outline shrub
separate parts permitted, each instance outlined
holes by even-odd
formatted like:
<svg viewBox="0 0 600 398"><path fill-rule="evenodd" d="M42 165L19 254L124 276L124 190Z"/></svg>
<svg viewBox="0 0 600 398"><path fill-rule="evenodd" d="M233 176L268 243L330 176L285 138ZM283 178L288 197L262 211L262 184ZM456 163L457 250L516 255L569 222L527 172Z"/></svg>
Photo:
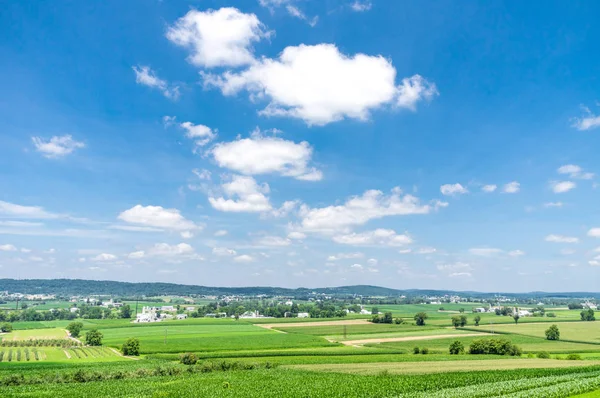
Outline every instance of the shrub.
<svg viewBox="0 0 600 398"><path fill-rule="evenodd" d="M405 321L401 318L395 318L394 323L398 325L405 323L403 322Z"/></svg>
<svg viewBox="0 0 600 398"><path fill-rule="evenodd" d="M545 331L546 339L549 340L559 340L560 338L560 332L557 326L558 325L553 324Z"/></svg>
<svg viewBox="0 0 600 398"><path fill-rule="evenodd" d="M568 360L582 360L581 356L578 354L568 354L566 358Z"/></svg>
<svg viewBox="0 0 600 398"><path fill-rule="evenodd" d="M582 322L583 321L594 321L595 319L594 313L593 309L589 308L591 309L584 310L580 313Z"/></svg>
<svg viewBox="0 0 600 398"><path fill-rule="evenodd" d="M426 319L428 319L428 315L424 312L419 312L414 316L414 320L415 320L417 325L420 326L424 326L425 324Z"/></svg>
<svg viewBox="0 0 600 398"><path fill-rule="evenodd" d="M517 346L512 343L508 340L504 339L495 339L481 339L473 340L469 347L469 354L489 354L498 355L521 356L523 351Z"/></svg>
<svg viewBox="0 0 600 398"><path fill-rule="evenodd" d="M545 352L540 352L537 354L537 358L542 359L550 359L550 355L549 353L544 351Z"/></svg>
<svg viewBox="0 0 600 398"><path fill-rule="evenodd" d="M140 344L139 339L135 338L128 338L130 339L126 340L122 347L122 351L123 355L130 356L139 356L140 352Z"/></svg>
<svg viewBox="0 0 600 398"><path fill-rule="evenodd" d="M415 354L419 354L420 352L420 351L419 347L414 347L413 349L413 353Z"/></svg>
<svg viewBox="0 0 600 398"><path fill-rule="evenodd" d="M381 322L381 318L377 315L374 315L371 320L372 323L379 323Z"/></svg>
<svg viewBox="0 0 600 398"><path fill-rule="evenodd" d="M72 337L76 338L80 336L80 333L84 325L80 322L71 322L66 328L69 332L71 336Z"/></svg>
<svg viewBox="0 0 600 398"><path fill-rule="evenodd" d="M180 363L187 365L195 365L198 361L198 359L196 355L192 353L185 353L180 355Z"/></svg>
<svg viewBox="0 0 600 398"><path fill-rule="evenodd" d="M88 331L85 336L85 341L87 345L94 346L98 346L102 345L103 334L96 329L91 329L93 330Z"/></svg>
<svg viewBox="0 0 600 398"><path fill-rule="evenodd" d="M4 333L7 333L12 332L13 329L12 324L8 323L5 323L0 326L0 331Z"/></svg>
<svg viewBox="0 0 600 398"><path fill-rule="evenodd" d="M450 345L449 349L449 353L452 355L456 355L463 354L465 350L462 342L458 340L456 340Z"/></svg>
<svg viewBox="0 0 600 398"><path fill-rule="evenodd" d="M546 313L546 317L550 317L552 318L556 317L556 314L552 312L548 312L550 313Z"/></svg>
<svg viewBox="0 0 600 398"><path fill-rule="evenodd" d="M424 347L420 349L420 353L424 355L428 354L429 353L429 349L426 347Z"/></svg>

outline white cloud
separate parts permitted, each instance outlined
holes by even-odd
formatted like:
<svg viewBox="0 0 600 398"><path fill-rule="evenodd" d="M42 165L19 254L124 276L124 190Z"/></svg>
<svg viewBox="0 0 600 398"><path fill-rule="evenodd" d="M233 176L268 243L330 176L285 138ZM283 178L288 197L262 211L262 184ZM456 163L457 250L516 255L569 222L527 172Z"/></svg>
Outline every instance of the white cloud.
<svg viewBox="0 0 600 398"><path fill-rule="evenodd" d="M591 237L600 237L600 228L593 228L588 231L587 235Z"/></svg>
<svg viewBox="0 0 600 398"><path fill-rule="evenodd" d="M32 137L32 141L37 151L47 158L56 158L63 157L72 153L77 149L84 148L86 144L74 140L71 135L65 135L63 136L53 136L50 140L46 140L40 137Z"/></svg>
<svg viewBox="0 0 600 398"><path fill-rule="evenodd" d="M482 256L487 257L496 255L502 253L502 250L497 248L472 248L468 250L470 254L478 256Z"/></svg>
<svg viewBox="0 0 600 398"><path fill-rule="evenodd" d="M596 115L591 112L587 107L582 106L585 116L580 118L574 118L573 128L574 127L581 131L588 130L600 127L600 115Z"/></svg>
<svg viewBox="0 0 600 398"><path fill-rule="evenodd" d="M291 244L291 240L289 239L276 236L264 236L257 240L256 243L257 245L266 246L288 246Z"/></svg>
<svg viewBox="0 0 600 398"><path fill-rule="evenodd" d="M313 149L307 142L296 143L276 137L267 137L255 132L251 138L240 139L230 142L218 143L210 152L220 167L227 168L246 175L270 174L274 173L302 180L317 181L322 179L322 173L314 167L309 166L312 157Z"/></svg>
<svg viewBox="0 0 600 398"><path fill-rule="evenodd" d="M30 261L37 262L42 262L45 260L41 257L37 256L30 256L29 259Z"/></svg>
<svg viewBox="0 0 600 398"><path fill-rule="evenodd" d="M306 234L296 231L292 231L287 235L288 239L298 240L302 240L306 238Z"/></svg>
<svg viewBox="0 0 600 398"><path fill-rule="evenodd" d="M468 190L459 183L455 183L457 184L445 184L441 186L440 187L440 191L443 195L450 196L456 195L459 194L464 194L468 193Z"/></svg>
<svg viewBox="0 0 600 398"><path fill-rule="evenodd" d="M228 231L226 230L219 230L214 233L214 236L219 237L220 237L224 236L228 234Z"/></svg>
<svg viewBox="0 0 600 398"><path fill-rule="evenodd" d="M563 207L564 205L564 203L562 202L548 202L543 204L543 206L547 208L558 207Z"/></svg>
<svg viewBox="0 0 600 398"><path fill-rule="evenodd" d="M416 254L432 254L438 251L437 250L437 249L433 247L422 247L415 251Z"/></svg>
<svg viewBox="0 0 600 398"><path fill-rule="evenodd" d="M504 193L510 193L508 194L517 193L520 191L520 183L514 181L504 185L503 190Z"/></svg>
<svg viewBox="0 0 600 398"><path fill-rule="evenodd" d="M447 276L452 277L468 277L468 278L472 277L472 274L469 272L455 272L457 273L452 273Z"/></svg>
<svg viewBox="0 0 600 398"><path fill-rule="evenodd" d="M591 260L587 263L591 266L600 266L600 261L596 260Z"/></svg>
<svg viewBox="0 0 600 398"><path fill-rule="evenodd" d="M525 255L525 252L521 250L513 250L508 252L508 255L512 257L517 257Z"/></svg>
<svg viewBox="0 0 600 398"><path fill-rule="evenodd" d="M158 243L151 247L148 251L148 255L153 256L168 256L189 255L194 253L194 250L192 246L186 243L181 243L174 245L170 245L166 243Z"/></svg>
<svg viewBox="0 0 600 398"><path fill-rule="evenodd" d="M381 56L370 56L365 54L343 55L334 44L303 45L286 47L277 59L263 58L254 63L247 69L238 73L226 72L220 75L203 74L206 87L218 87L224 95L233 95L243 90L247 90L253 99L265 99L270 102L260 113L267 116L282 116L303 119L308 125L323 125L346 118L367 120L372 110L388 105L414 110L418 102L431 100L437 93L436 86L418 75L403 79L402 84L395 87L396 71L390 61Z"/></svg>
<svg viewBox="0 0 600 398"><path fill-rule="evenodd" d="M563 255L571 255L576 253L576 251L572 249L561 249L560 253Z"/></svg>
<svg viewBox="0 0 600 398"><path fill-rule="evenodd" d="M235 250L222 247L216 247L212 249L212 253L217 256L233 256L237 255L237 252Z"/></svg>
<svg viewBox="0 0 600 398"><path fill-rule="evenodd" d="M196 125L190 122L184 122L179 125L186 131L186 137L193 140L198 148L204 146L214 139L217 135L212 129L204 125L200 124ZM210 179L210 173L209 176Z"/></svg>
<svg viewBox="0 0 600 398"><path fill-rule="evenodd" d="M412 243L413 241L411 237L405 234L397 234L394 230L388 229L378 229L359 233L354 233L343 235L334 236L333 240L338 243L357 246L366 245L400 246Z"/></svg>
<svg viewBox="0 0 600 398"><path fill-rule="evenodd" d="M372 4L370 0L355 0L350 6L351 9L356 12L364 12L369 10L372 8Z"/></svg>
<svg viewBox="0 0 600 398"><path fill-rule="evenodd" d="M563 182L553 181L555 182L551 182L551 187L554 193L562 193L567 192L575 188L576 186L575 182L569 181L561 181Z"/></svg>
<svg viewBox="0 0 600 398"><path fill-rule="evenodd" d="M346 259L353 259L360 258L364 257L364 254L359 252L355 252L353 253L339 253L335 255L332 255L328 256L327 261L336 261Z"/></svg>
<svg viewBox="0 0 600 398"><path fill-rule="evenodd" d="M109 261L113 261L117 259L117 256L114 255L109 253L102 253L90 259L93 261L104 262Z"/></svg>
<svg viewBox="0 0 600 398"><path fill-rule="evenodd" d="M137 205L123 212L117 217L122 221L139 226L152 228L156 228L180 232L185 237L190 237L190 231L200 229L200 227L180 214L179 210L175 209L166 209L160 206L147 206Z"/></svg>
<svg viewBox="0 0 600 398"><path fill-rule="evenodd" d="M190 10L185 16L178 19L168 30L166 36L172 42L189 50L190 54L188 61L195 65L205 67L236 67L253 63L254 59L252 44L270 36L264 25L259 20L255 14L246 14L233 7L227 7L217 10L210 10L204 11Z"/></svg>
<svg viewBox="0 0 600 398"><path fill-rule="evenodd" d="M576 237L571 237L559 235L552 234L547 236L546 236L545 240L548 242L561 243L578 243L579 239Z"/></svg>
<svg viewBox="0 0 600 398"><path fill-rule="evenodd" d="M271 216L279 218L287 216L289 214L296 209L300 202L298 200L294 200L292 201L285 201L279 208L275 209L274 209L268 214Z"/></svg>
<svg viewBox="0 0 600 398"><path fill-rule="evenodd" d="M136 252L129 253L128 256L129 259L139 259L145 257L145 252L143 251L134 251Z"/></svg>
<svg viewBox="0 0 600 398"><path fill-rule="evenodd" d="M148 66L138 65L140 66L133 66L132 68L135 73L136 77L136 83L152 88L160 90L164 96L170 99L176 100L180 94L178 86L171 86L164 80L158 78L154 71Z"/></svg>
<svg viewBox="0 0 600 398"><path fill-rule="evenodd" d="M258 185L254 178L246 176L234 175L230 182L224 183L221 187L224 193L229 198L219 197L209 197L208 199L213 208L225 212L266 212L272 209L269 199L265 194L268 194L270 190L268 184Z"/></svg>
<svg viewBox="0 0 600 398"><path fill-rule="evenodd" d="M25 253L29 253L33 250L26 248L22 248L21 247L20 252Z"/></svg>
<svg viewBox="0 0 600 398"><path fill-rule="evenodd" d="M0 214L8 216L23 218L42 219L50 219L59 218L60 215L55 214L45 211L42 207L36 206L24 206L2 201L0 201ZM12 226L24 226L22 225L17 225L13 224Z"/></svg>
<svg viewBox="0 0 600 398"><path fill-rule="evenodd" d="M364 267L360 264L355 263L350 266L350 268L360 270L364 269L362 268Z"/></svg>
<svg viewBox="0 0 600 398"><path fill-rule="evenodd" d="M368 265L373 267L377 265L378 264L378 260L373 258L371 258L367 260Z"/></svg>
<svg viewBox="0 0 600 398"><path fill-rule="evenodd" d="M572 178L588 180L594 178L594 174L589 172L584 172L582 168L578 165L568 164L569 165L564 165L558 168L557 172L560 174L568 174Z"/></svg>
<svg viewBox="0 0 600 398"><path fill-rule="evenodd" d="M442 271L454 272L465 271L473 270L470 264L461 262L457 262L453 263L449 263L439 264L435 267L439 270Z"/></svg>
<svg viewBox="0 0 600 398"><path fill-rule="evenodd" d="M491 184L487 185L485 185L482 187L482 191L487 192L485 193L490 193L496 191L497 187L497 185Z"/></svg>
<svg viewBox="0 0 600 398"><path fill-rule="evenodd" d="M388 216L402 215L425 214L437 209L437 205L421 205L418 198L409 194L403 196L400 189L394 188L391 195L386 196L381 191L375 190L366 191L362 196L353 196L342 205L330 206L322 208L311 208L305 205L300 207L301 226L306 231L329 233L336 232L349 232L350 227L364 224L373 219L377 219Z"/></svg>
<svg viewBox="0 0 600 398"><path fill-rule="evenodd" d="M248 255L241 255L239 256L238 256L233 259L235 262L246 263L255 261L255 260L252 256Z"/></svg>
<svg viewBox="0 0 600 398"><path fill-rule="evenodd" d="M398 250L398 253L401 254L408 254L412 252L412 249L408 249L408 248L406 249L402 249Z"/></svg>
<svg viewBox="0 0 600 398"><path fill-rule="evenodd" d="M16 227L32 228L36 227L40 227L44 225L45 224L37 222L15 221L0 221L0 226L13 227L18 228ZM0 213L1 215L1 211L0 209Z"/></svg>
<svg viewBox="0 0 600 398"><path fill-rule="evenodd" d="M17 249L14 245L10 244L2 244L4 245L0 245L0 251L17 251Z"/></svg>

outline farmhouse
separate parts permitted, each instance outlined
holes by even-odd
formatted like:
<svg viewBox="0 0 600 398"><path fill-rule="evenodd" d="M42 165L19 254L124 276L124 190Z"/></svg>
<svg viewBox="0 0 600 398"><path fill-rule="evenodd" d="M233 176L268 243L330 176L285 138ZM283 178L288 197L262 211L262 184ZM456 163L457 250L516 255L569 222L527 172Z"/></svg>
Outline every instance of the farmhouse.
<svg viewBox="0 0 600 398"><path fill-rule="evenodd" d="M297 315L298 318L308 318L310 317L309 313L305 312L299 312Z"/></svg>

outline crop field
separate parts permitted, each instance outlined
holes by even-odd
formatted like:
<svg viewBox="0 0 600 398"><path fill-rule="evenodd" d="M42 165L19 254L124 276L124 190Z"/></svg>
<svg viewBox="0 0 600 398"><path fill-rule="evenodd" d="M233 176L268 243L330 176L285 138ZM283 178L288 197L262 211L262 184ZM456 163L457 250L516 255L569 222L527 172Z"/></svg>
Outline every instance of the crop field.
<svg viewBox="0 0 600 398"><path fill-rule="evenodd" d="M419 397L461 398L498 396L519 397L549 397L558 398L591 391L600 387L600 367L572 367L556 369L528 369L426 374L415 377L411 375L391 375L385 372L374 375L347 374L343 378L334 373L286 369L234 371L193 374L177 374L176 367L170 371L175 375L91 382L73 385L69 383L37 384L3 387L3 397L54 397L135 396L170 397L193 396L228 397L312 397L317 390L319 397Z"/></svg>
<svg viewBox="0 0 600 398"><path fill-rule="evenodd" d="M566 340L590 342L600 344L600 325L595 322L580 322L564 322L557 325L560 331L560 338ZM545 331L548 327L548 324L516 324L501 325L495 325L492 329L499 332L519 334L541 337L545 337ZM491 329L486 327L481 329Z"/></svg>
<svg viewBox="0 0 600 398"><path fill-rule="evenodd" d="M42 339L61 339L67 338L67 334L64 329L56 328L46 328L43 329L16 330L9 334L4 336L0 335L2 340L19 340Z"/></svg>

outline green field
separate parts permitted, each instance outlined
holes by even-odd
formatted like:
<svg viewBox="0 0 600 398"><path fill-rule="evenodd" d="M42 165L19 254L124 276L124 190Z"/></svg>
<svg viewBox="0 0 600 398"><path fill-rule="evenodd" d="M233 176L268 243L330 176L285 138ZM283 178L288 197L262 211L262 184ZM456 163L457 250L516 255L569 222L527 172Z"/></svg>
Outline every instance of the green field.
<svg viewBox="0 0 600 398"><path fill-rule="evenodd" d="M67 338L67 334L64 329L56 328L47 328L43 329L38 329L16 330L9 334L5 335L0 335L1 340L18 340L41 339L62 339Z"/></svg>
<svg viewBox="0 0 600 398"><path fill-rule="evenodd" d="M600 324L596 322L580 322L564 322L557 325L560 331L560 338L564 340L580 341L600 344ZM545 330L550 326L547 324L521 324L519 321L519 324L496 325L492 329L498 332L510 333L527 335L541 337L545 337ZM488 330L491 328L482 326L481 330Z"/></svg>

